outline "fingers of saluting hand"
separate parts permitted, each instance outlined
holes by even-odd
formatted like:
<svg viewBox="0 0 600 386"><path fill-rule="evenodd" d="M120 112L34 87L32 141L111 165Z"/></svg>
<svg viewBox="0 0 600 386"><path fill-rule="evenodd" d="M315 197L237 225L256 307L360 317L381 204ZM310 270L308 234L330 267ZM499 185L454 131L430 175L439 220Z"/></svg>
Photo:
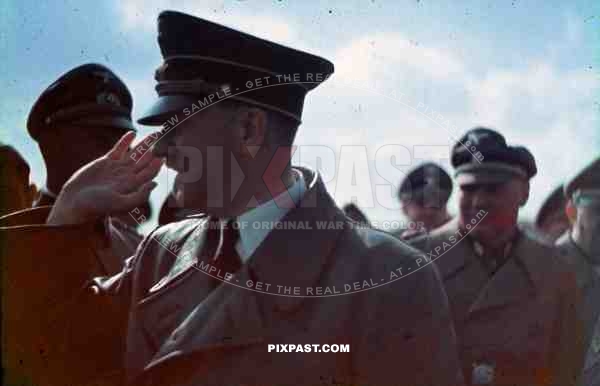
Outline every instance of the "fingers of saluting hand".
<svg viewBox="0 0 600 386"><path fill-rule="evenodd" d="M118 174L129 173L138 174L150 165L157 166L157 159L150 148L159 136L155 133L151 134L147 136L135 146L130 147L132 141L136 133L131 132L133 136L124 135L107 155L108 163L104 165Z"/></svg>
<svg viewBox="0 0 600 386"><path fill-rule="evenodd" d="M119 176L120 178L117 189L121 193L130 193L139 189L142 185L146 184L155 178L164 163L164 159L154 158L151 162L147 163L145 167L136 173L134 172L133 168L129 168L125 173Z"/></svg>
<svg viewBox="0 0 600 386"><path fill-rule="evenodd" d="M151 133L145 137L128 152L127 157L134 162L135 166L134 167L136 174L143 169L151 162L155 159L152 151L152 147L155 142L160 139L160 133Z"/></svg>
<svg viewBox="0 0 600 386"><path fill-rule="evenodd" d="M131 166L125 165L110 165L112 166L111 171L112 175L115 176L121 177L122 176L129 177L133 175L134 173Z"/></svg>
<svg viewBox="0 0 600 386"><path fill-rule="evenodd" d="M136 135L136 133L132 131L129 131L121 137L113 147L106 155L106 157L114 161L118 161L124 159L128 152L129 147L133 141Z"/></svg>
<svg viewBox="0 0 600 386"><path fill-rule="evenodd" d="M149 181L155 178L160 170L164 163L163 159L155 158L150 162L142 169L138 171L135 175L134 180L135 184L139 185L144 184Z"/></svg>

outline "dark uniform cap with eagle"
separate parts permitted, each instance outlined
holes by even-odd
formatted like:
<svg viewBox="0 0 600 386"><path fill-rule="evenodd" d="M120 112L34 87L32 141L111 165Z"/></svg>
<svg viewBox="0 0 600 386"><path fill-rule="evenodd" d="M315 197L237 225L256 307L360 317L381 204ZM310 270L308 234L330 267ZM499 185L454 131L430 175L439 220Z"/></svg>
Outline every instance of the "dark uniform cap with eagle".
<svg viewBox="0 0 600 386"><path fill-rule="evenodd" d="M420 205L433 204L440 206L445 206L451 194L453 186L452 180L448 174L443 168L432 162L428 162L418 166L408 173L401 183L399 189L399 194L400 200L405 201L410 200Z"/></svg>
<svg viewBox="0 0 600 386"><path fill-rule="evenodd" d="M172 116L179 114L186 108L192 108L207 96L227 95L236 100L280 113L300 123L305 95L317 86L334 72L334 65L326 59L265 40L197 17L174 11L163 11L158 18L158 41L164 61L155 74L158 99L148 112L137 121L142 125L161 125ZM293 74L298 74L298 81L294 80ZM208 102L215 103L218 98ZM259 85L255 79L261 79Z"/></svg>
<svg viewBox="0 0 600 386"><path fill-rule="evenodd" d="M30 136L37 141L41 132L63 125L81 128L100 128L104 127L121 128L125 131L136 130L131 121L132 96L125 84L108 68L99 64L90 63L79 66L67 72L41 93L31 110L28 118L27 127Z"/></svg>
<svg viewBox="0 0 600 386"><path fill-rule="evenodd" d="M503 183L513 178L518 177L529 179L537 174L536 162L529 150L521 146L509 146L501 134L489 128L478 127L468 131L454 146L451 153L451 162L455 170L455 177L458 185L479 184L494 184Z"/></svg>

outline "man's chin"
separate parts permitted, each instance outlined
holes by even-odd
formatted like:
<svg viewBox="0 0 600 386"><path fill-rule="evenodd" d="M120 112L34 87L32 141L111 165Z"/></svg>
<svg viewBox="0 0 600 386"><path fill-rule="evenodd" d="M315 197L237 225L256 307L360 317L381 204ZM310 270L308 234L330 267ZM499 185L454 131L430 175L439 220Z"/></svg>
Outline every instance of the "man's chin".
<svg viewBox="0 0 600 386"><path fill-rule="evenodd" d="M465 217L460 219L459 223L460 223L461 228L469 232L473 235L480 234L493 234L497 231L496 228L485 219L483 219L477 222L470 217Z"/></svg>
<svg viewBox="0 0 600 386"><path fill-rule="evenodd" d="M470 233L471 237L477 240L492 240L496 237L497 233L497 231L493 228L478 225L478 226L471 228Z"/></svg>

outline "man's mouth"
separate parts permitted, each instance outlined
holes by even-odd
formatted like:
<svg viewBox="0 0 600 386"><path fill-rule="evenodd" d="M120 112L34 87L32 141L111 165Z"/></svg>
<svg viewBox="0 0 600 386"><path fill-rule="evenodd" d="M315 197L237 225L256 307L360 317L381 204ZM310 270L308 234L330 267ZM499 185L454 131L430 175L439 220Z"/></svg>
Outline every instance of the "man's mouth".
<svg viewBox="0 0 600 386"><path fill-rule="evenodd" d="M473 225L491 226L495 228L504 228L509 227L514 224L514 218L509 214L501 212L490 212L483 210L476 212L472 212L466 213L463 219L464 224L469 223ZM473 224L473 219L476 222Z"/></svg>

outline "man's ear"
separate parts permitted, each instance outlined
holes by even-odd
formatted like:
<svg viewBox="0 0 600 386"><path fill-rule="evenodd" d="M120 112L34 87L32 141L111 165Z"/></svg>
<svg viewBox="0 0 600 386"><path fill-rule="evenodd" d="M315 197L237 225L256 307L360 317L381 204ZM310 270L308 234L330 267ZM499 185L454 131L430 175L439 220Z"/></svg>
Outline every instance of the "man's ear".
<svg viewBox="0 0 600 386"><path fill-rule="evenodd" d="M571 199L569 199L565 205L565 212L568 219L571 225L572 225L576 222L577 216L577 210Z"/></svg>
<svg viewBox="0 0 600 386"><path fill-rule="evenodd" d="M263 146L266 142L268 126L268 115L264 110L257 108L251 107L240 112L238 133L239 139L242 149L242 153L245 157L247 155L253 157L251 154L256 154L257 147Z"/></svg>
<svg viewBox="0 0 600 386"><path fill-rule="evenodd" d="M28 207L31 207L33 204L38 198L40 194L40 192L35 183L31 182L27 188L27 194L26 198Z"/></svg>
<svg viewBox="0 0 600 386"><path fill-rule="evenodd" d="M525 206L529 198L530 190L530 184L528 180L523 180L521 186L521 197L519 202L519 206L521 207Z"/></svg>
<svg viewBox="0 0 600 386"><path fill-rule="evenodd" d="M246 130L245 134L247 142L252 145L260 145L264 144L267 135L268 119L268 115L264 110L257 108L247 108L244 114L243 125Z"/></svg>
<svg viewBox="0 0 600 386"><path fill-rule="evenodd" d="M400 201L401 205L401 208L403 215L408 217L408 211L407 207L410 203L410 201L402 200Z"/></svg>

